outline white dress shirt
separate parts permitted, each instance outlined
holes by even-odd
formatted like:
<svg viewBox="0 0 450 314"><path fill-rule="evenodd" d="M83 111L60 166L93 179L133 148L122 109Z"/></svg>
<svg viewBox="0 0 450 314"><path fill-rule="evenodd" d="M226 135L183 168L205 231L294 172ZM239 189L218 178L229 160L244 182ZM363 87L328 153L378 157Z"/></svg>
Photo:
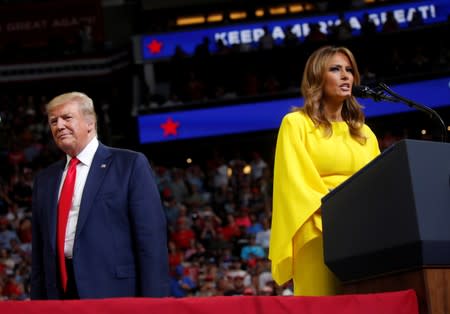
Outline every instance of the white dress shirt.
<svg viewBox="0 0 450 314"><path fill-rule="evenodd" d="M77 224L82 196L87 177L96 151L99 145L98 139L95 136L82 151L76 156L80 162L77 166L77 170L72 205L69 212L65 236L64 254L68 258L72 258L73 254L73 247L75 239L76 228ZM63 183L65 179L71 157L67 155L67 160L65 169L62 178L59 191L59 195L60 195Z"/></svg>

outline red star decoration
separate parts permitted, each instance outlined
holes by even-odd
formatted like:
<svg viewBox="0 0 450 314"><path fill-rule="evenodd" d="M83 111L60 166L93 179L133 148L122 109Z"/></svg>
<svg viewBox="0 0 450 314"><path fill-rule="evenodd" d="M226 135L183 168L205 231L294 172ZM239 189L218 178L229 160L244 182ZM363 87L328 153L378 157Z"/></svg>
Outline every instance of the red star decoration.
<svg viewBox="0 0 450 314"><path fill-rule="evenodd" d="M155 54L160 53L163 45L163 43L155 39L153 39L147 46L148 49L150 50L151 54Z"/></svg>
<svg viewBox="0 0 450 314"><path fill-rule="evenodd" d="M164 130L164 134L163 134L165 137L171 135L176 136L178 135L178 131L177 128L179 127L180 123L178 122L174 122L171 117L168 117L167 121L159 126Z"/></svg>

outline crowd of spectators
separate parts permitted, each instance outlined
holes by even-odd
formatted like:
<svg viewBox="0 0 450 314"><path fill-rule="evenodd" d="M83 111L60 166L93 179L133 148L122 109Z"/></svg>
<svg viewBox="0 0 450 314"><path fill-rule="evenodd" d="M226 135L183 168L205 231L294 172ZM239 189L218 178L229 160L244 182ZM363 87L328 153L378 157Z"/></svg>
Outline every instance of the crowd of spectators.
<svg viewBox="0 0 450 314"><path fill-rule="evenodd" d="M33 177L37 170L57 157L56 152L48 143L48 138L44 113L42 106L36 106L33 97L18 97L14 100L4 95L0 102L0 299L27 299L29 295L29 287L31 259L31 198ZM38 101L45 102L45 98Z"/></svg>
<svg viewBox="0 0 450 314"><path fill-rule="evenodd" d="M267 258L270 233L272 176L270 166L261 157L256 151L249 161L238 157L227 161L220 155L212 158L202 167L193 164L185 169L177 168L168 169L160 166L154 166L168 220L169 238L169 262L172 275L171 290L174 297L225 295L272 295L292 292L275 286L270 276L270 264Z"/></svg>

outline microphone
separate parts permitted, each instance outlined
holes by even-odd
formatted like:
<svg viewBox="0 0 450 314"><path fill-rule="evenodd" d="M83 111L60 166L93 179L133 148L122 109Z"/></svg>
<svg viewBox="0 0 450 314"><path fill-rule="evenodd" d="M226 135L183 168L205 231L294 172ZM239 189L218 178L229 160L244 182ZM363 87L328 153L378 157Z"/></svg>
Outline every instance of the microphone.
<svg viewBox="0 0 450 314"><path fill-rule="evenodd" d="M358 85L352 86L352 94L354 97L365 98L371 98L378 102L384 100L397 103L400 102L404 103L410 107L414 108L429 114L431 118L435 118L440 124L442 128L441 132L441 136L442 142L447 142L447 127L438 113L432 109L424 105L419 104L413 101L401 96L390 89L386 84L382 83L378 83L378 90L373 89L367 86L362 85Z"/></svg>
<svg viewBox="0 0 450 314"><path fill-rule="evenodd" d="M398 100L394 98L384 94L383 91L377 91L367 86L361 85L354 85L352 88L352 95L356 97L363 98L370 98L378 102L384 100L394 102L398 102Z"/></svg>

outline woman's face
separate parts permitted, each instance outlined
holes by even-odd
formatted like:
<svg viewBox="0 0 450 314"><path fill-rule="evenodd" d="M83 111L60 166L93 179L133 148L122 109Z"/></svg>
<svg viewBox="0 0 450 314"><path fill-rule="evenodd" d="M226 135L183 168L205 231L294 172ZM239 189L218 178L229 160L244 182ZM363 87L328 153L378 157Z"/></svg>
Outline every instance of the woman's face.
<svg viewBox="0 0 450 314"><path fill-rule="evenodd" d="M339 53L335 53L330 60L326 68L324 77L323 98L325 103L341 103L347 98L351 96L352 89L354 77L353 76L353 69L349 59L345 54Z"/></svg>

